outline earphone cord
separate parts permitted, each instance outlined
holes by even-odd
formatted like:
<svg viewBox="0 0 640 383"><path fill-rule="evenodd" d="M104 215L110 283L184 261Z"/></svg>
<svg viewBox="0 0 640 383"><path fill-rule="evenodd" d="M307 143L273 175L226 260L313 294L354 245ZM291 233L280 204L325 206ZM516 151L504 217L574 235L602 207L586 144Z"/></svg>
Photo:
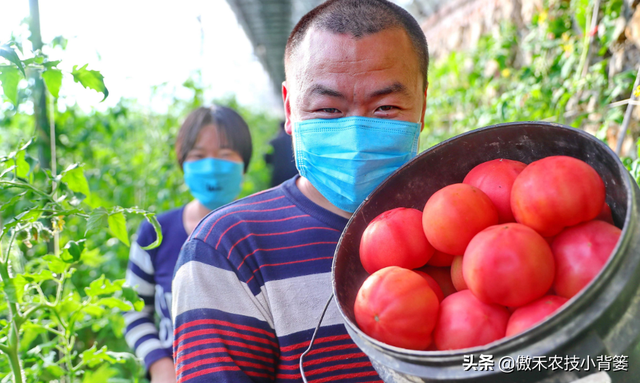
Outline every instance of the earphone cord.
<svg viewBox="0 0 640 383"><path fill-rule="evenodd" d="M301 354L299 363L299 367L302 379L304 383L308 383L304 372L303 363L303 359L311 350L316 337L326 312L334 296L332 292L323 310L321 315L317 326L315 329L309 344L308 348Z"/></svg>

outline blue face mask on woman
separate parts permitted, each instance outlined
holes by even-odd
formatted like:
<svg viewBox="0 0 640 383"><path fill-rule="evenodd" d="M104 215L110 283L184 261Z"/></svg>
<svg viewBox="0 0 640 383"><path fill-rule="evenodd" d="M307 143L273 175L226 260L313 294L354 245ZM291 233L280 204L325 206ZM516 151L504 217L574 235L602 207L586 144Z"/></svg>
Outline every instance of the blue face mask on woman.
<svg viewBox="0 0 640 383"><path fill-rule="evenodd" d="M293 126L293 137L296 165L301 175L308 179L315 188L331 203L341 209L352 213L366 197L387 177L417 154L420 123L355 116L335 119L317 119L295 122Z"/></svg>
<svg viewBox="0 0 640 383"><path fill-rule="evenodd" d="M237 197L241 190L243 171L244 167L242 163L214 158L206 158L196 161L184 162L183 167L184 175L184 179L193 197L210 210L213 210L232 201Z"/></svg>

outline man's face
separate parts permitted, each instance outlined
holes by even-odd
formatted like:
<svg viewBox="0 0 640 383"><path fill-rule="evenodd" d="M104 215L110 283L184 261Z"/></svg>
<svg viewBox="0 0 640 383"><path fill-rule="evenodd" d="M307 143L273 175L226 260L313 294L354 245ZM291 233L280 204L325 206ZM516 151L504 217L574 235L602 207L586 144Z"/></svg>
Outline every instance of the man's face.
<svg viewBox="0 0 640 383"><path fill-rule="evenodd" d="M405 31L399 28L389 29L357 39L347 34L338 34L314 28L311 28L287 64L287 80L283 85L283 94L286 118L286 131L291 135L293 122L318 118L326 119L353 116L373 117L414 122L422 122L426 105L426 94L417 56Z"/></svg>

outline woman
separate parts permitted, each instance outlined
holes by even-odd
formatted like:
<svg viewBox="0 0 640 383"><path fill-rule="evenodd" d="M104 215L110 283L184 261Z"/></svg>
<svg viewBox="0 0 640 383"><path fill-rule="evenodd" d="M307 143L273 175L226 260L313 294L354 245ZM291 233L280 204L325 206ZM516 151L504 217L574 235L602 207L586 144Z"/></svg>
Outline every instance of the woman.
<svg viewBox="0 0 640 383"><path fill-rule="evenodd" d="M180 129L175 146L178 162L184 174L185 181L194 199L186 205L158 216L162 231L163 240L160 246L151 250L142 249L156 240L155 230L148 222L144 222L139 229L137 240L131 247L127 279L129 285L134 286L146 304L141 312L132 311L125 314L126 331L125 338L129 345L144 362L152 383L176 382L172 354L173 332L170 313L171 301L171 282L175 265L182 245L200 221L211 211L234 200L240 192L243 176L251 159L252 143L248 126L241 116L231 109L223 106L214 106L209 108L201 107L190 113ZM154 311L160 318L158 326L154 319Z"/></svg>

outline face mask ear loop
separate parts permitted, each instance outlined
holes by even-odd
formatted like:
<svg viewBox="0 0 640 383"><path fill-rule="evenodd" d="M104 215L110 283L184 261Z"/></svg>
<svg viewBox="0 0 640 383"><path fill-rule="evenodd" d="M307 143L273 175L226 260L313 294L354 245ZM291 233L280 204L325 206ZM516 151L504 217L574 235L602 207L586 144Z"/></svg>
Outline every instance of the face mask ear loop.
<svg viewBox="0 0 640 383"><path fill-rule="evenodd" d="M333 292L327 302L322 312L317 326L315 329L309 344L308 348L301 354L299 362L299 367L302 379L304 383L308 383L304 372L303 363L303 359L311 350L316 337L316 336L326 312L334 296Z"/></svg>

